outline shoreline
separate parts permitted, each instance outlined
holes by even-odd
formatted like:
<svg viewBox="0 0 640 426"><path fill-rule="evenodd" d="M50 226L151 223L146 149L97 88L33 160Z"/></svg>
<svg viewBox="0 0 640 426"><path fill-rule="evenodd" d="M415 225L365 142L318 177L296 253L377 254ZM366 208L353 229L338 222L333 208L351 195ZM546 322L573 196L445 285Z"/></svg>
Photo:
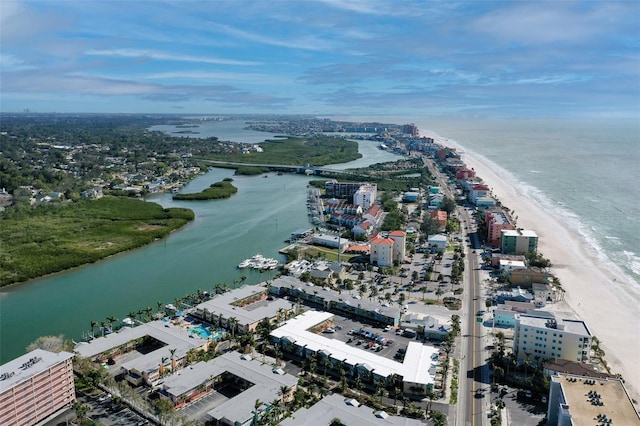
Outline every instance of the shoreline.
<svg viewBox="0 0 640 426"><path fill-rule="evenodd" d="M520 187L518 183L506 180L487 159L478 154L472 153L455 141L444 138L431 131L425 130L422 134L433 138L437 143L462 150L462 160L471 168L492 188L492 194L505 206L515 211L519 226L536 232L539 237L539 251L554 264L550 271L557 276L566 292L564 301L544 308L569 316L584 320L593 335L597 337L606 353L605 358L613 374L621 373L628 391L636 400L640 394L640 370L632 367L640 360L640 329L636 326L640 311L640 295L631 278L624 274L621 269L607 265L579 229L572 229L552 212ZM614 264L608 258L606 263Z"/></svg>

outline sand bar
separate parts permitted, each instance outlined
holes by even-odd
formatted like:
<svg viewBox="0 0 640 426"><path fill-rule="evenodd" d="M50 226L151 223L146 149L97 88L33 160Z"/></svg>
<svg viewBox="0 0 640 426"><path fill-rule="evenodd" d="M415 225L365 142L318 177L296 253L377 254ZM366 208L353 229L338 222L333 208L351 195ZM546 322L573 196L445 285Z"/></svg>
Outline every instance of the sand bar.
<svg viewBox="0 0 640 426"><path fill-rule="evenodd" d="M468 167L475 169L477 175L491 187L494 195L502 204L515 212L518 226L535 231L539 237L539 251L554 264L551 271L559 278L566 293L564 302L550 306L550 310L568 312L585 321L593 334L599 338L606 353L605 357L613 374L621 373L626 382L627 389L633 398L640 400L640 295L634 282L611 264L598 258L595 251L578 231L570 230L566 224L518 187L518 182L512 182L498 173L500 169L481 156L470 153L462 146L453 141L441 137L429 131L421 131L422 135L433 137L436 142L462 151L462 159Z"/></svg>

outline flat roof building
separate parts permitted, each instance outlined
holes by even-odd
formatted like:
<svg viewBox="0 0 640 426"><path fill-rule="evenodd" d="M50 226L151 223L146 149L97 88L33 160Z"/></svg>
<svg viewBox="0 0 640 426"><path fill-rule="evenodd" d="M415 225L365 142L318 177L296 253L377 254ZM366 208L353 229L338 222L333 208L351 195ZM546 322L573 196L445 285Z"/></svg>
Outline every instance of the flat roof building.
<svg viewBox="0 0 640 426"><path fill-rule="evenodd" d="M60 410L72 404L75 400L75 393L72 361L74 354L67 352L54 353L40 349L36 349L0 366L0 424L4 426L15 426L30 425L38 423Z"/></svg>
<svg viewBox="0 0 640 426"><path fill-rule="evenodd" d="M375 379L383 379L388 385L394 373L402 378L404 392L415 393L415 389L420 389L424 393L434 384L438 355L438 350L430 346L426 346L419 342L409 342L403 363L383 357L369 351L364 351L359 348L335 339L330 339L309 330L321 324L330 322L333 314L326 312L308 311L294 318L289 320L282 326L271 332L272 339L281 346L284 352L296 352L298 356L305 357L310 354L318 354L329 359L333 365L343 364L348 367L350 371L364 370Z"/></svg>
<svg viewBox="0 0 640 426"><path fill-rule="evenodd" d="M236 332L243 333L254 331L259 323L267 317L272 323L279 319L278 316L291 310L291 304L282 299L268 300L268 289L265 285L246 286L216 295L211 299L196 306L192 314L213 324L218 324L231 330L229 319L234 318L236 323L232 325Z"/></svg>
<svg viewBox="0 0 640 426"><path fill-rule="evenodd" d="M519 229L514 230L502 229L501 231L500 247L502 253L531 253L537 251L538 241L538 237L535 231Z"/></svg>
<svg viewBox="0 0 640 426"><path fill-rule="evenodd" d="M621 380L610 378L603 379L565 374L560 374L551 377L548 412L547 413L548 425L556 426L587 425L613 425L636 426L640 425L640 418Z"/></svg>
<svg viewBox="0 0 640 426"><path fill-rule="evenodd" d="M79 342L74 349L80 356L94 360L105 362L110 358L116 363L109 366L109 372L114 376L124 374L126 380L135 385L139 385L145 383L149 385L159 378L159 374L165 363L171 361L171 369L175 370L184 360L188 351L192 349L207 348L209 340L194 335L183 329L181 325L157 320L131 328L123 328L117 332L95 339L90 342ZM173 357L170 350L175 350Z"/></svg>
<svg viewBox="0 0 640 426"><path fill-rule="evenodd" d="M390 415L383 411L379 411L369 406L361 405L354 399L347 398L339 394L332 394L326 396L311 407L307 408L302 408L280 423L281 426L314 426L318 425L319 419L323 419L323 424L329 424L332 418L339 418L342 424L364 426L368 425L403 426L412 426L425 425L421 420Z"/></svg>
<svg viewBox="0 0 640 426"><path fill-rule="evenodd" d="M382 306L376 302L372 302L364 298L342 294L327 287L316 287L291 276L280 276L271 283L271 292L281 297L288 297L294 300L298 298L325 311L332 312L346 316L358 318L363 321L370 323L397 326L400 318L400 308L392 306Z"/></svg>
<svg viewBox="0 0 640 426"><path fill-rule="evenodd" d="M592 336L585 322L580 320L548 318L523 314L516 317L514 335L514 353L519 362L524 362L527 358L531 362L541 362L551 358L559 358L579 362L588 362L591 346Z"/></svg>
<svg viewBox="0 0 640 426"><path fill-rule="evenodd" d="M263 403L259 410L260 414L269 409L269 405L275 398L283 402L289 402L297 386L297 377L287 374L249 356L232 351L206 362L199 362L177 374L166 377L159 395L163 398L170 400L174 406L194 401L208 393L231 383L237 388L242 390L238 394L207 412L208 419L216 424L230 425L249 424L254 417L255 401L260 399ZM284 395L279 392L285 386L288 390Z"/></svg>

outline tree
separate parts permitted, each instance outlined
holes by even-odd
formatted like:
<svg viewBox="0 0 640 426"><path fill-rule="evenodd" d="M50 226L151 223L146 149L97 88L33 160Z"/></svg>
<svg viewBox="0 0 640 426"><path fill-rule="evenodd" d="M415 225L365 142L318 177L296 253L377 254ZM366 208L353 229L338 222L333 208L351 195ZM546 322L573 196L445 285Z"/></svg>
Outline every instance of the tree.
<svg viewBox="0 0 640 426"><path fill-rule="evenodd" d="M74 401L72 406L76 414L76 416L80 425L84 424L87 420L88 418L88 414L91 410L91 406L87 404L83 404L77 401Z"/></svg>
<svg viewBox="0 0 640 426"><path fill-rule="evenodd" d="M95 321L91 320L90 322L91 334L92 337L95 337L95 334L94 329L97 325L98 323Z"/></svg>
<svg viewBox="0 0 640 426"><path fill-rule="evenodd" d="M39 337L33 342L26 347L26 351L30 352L36 349L42 349L47 351L56 353L60 352L64 350L73 350L71 346L72 342L64 340L64 336L61 334L57 336L43 336Z"/></svg>
<svg viewBox="0 0 640 426"><path fill-rule="evenodd" d="M439 303L440 297L443 293L444 295L444 290L443 292L442 288L438 287L435 293L437 297L437 300Z"/></svg>
<svg viewBox="0 0 640 426"><path fill-rule="evenodd" d="M164 368L164 363L170 358L165 357L161 357L161 361L159 365L159 374L161 378L163 376L165 371Z"/></svg>
<svg viewBox="0 0 640 426"><path fill-rule="evenodd" d="M281 401L284 403L287 398L288 393L291 391L291 388L285 385L281 385L279 389L280 397Z"/></svg>
<svg viewBox="0 0 640 426"><path fill-rule="evenodd" d="M259 425L258 424L259 417L258 416L260 411L259 410L263 403L258 399L256 399L254 405L254 410L252 411L253 417L251 425L255 426Z"/></svg>
<svg viewBox="0 0 640 426"><path fill-rule="evenodd" d="M113 316L109 316L108 318L107 316L107 320L109 324L109 328L112 333L113 331L113 323L118 321L118 318L117 318Z"/></svg>
<svg viewBox="0 0 640 426"><path fill-rule="evenodd" d="M177 362L175 358L175 354L177 350L177 348L172 348L174 349L169 349L172 366L172 372L176 372L175 371L177 367Z"/></svg>
<svg viewBox="0 0 640 426"><path fill-rule="evenodd" d="M235 333L237 324L237 320L235 317L231 317L227 320L227 324L228 324L230 329L231 329L232 334L232 338L236 339L235 338Z"/></svg>

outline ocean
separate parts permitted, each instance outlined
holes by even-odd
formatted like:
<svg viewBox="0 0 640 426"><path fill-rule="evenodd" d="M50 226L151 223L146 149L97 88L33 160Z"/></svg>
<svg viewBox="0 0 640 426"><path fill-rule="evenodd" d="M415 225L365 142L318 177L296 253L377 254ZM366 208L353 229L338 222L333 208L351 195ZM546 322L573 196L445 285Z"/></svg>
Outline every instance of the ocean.
<svg viewBox="0 0 640 426"><path fill-rule="evenodd" d="M508 120L415 120L416 125L462 146L468 154L488 161L502 178L518 185L526 195L536 200L546 209L560 217L568 228L578 233L601 261L627 276L632 284L640 288L640 186L636 180L636 173L640 172L640 122L636 120L606 119L590 119L585 121L516 119Z"/></svg>
<svg viewBox="0 0 640 426"><path fill-rule="evenodd" d="M575 119L534 119L450 118L359 116L335 116L331 119L358 122L372 121L399 124L414 123L421 131L421 136L430 133L461 147L470 155L492 166L493 170L505 180L515 184L527 195L561 219L569 229L581 237L595 256L634 287L635 293L640 292L640 186L635 175L640 173L640 121L636 119L603 118Z"/></svg>

